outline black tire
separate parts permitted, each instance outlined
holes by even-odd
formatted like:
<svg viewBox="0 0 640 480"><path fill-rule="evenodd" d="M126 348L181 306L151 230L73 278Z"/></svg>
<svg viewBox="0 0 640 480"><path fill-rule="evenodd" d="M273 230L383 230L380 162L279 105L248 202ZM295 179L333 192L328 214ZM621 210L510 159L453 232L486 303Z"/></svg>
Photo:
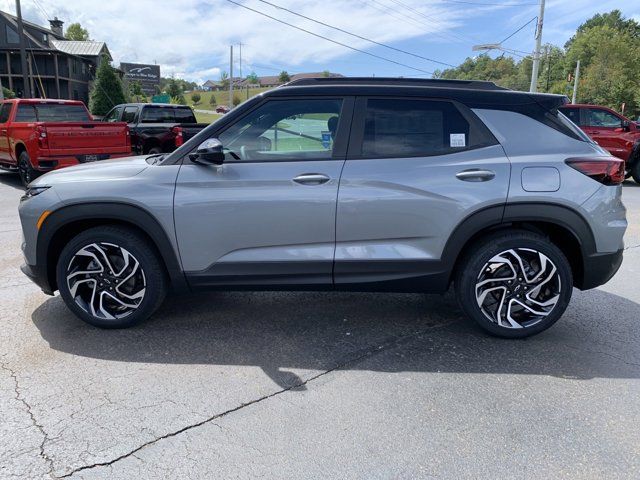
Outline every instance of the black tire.
<svg viewBox="0 0 640 480"><path fill-rule="evenodd" d="M544 236L524 230L514 230L507 232L499 232L482 239L467 252L459 263L454 279L457 299L465 314L490 334L505 338L522 338L537 334L552 326L562 316L568 305L572 294L573 280L570 264L560 249ZM511 255L510 250L520 255L527 255L531 261L523 260L524 268L530 268L530 280L550 278L546 281L529 283L526 272L523 276L517 272L522 270L517 264L514 270L507 264L519 262L499 261L519 258ZM541 302L550 301L551 306L534 308L545 312L536 316L522 306L524 301L530 308L537 301ZM491 306L491 300L496 307L495 312L487 312ZM544 265L536 273L536 266ZM508 314L514 322L507 320ZM509 325L520 325L516 329ZM500 253L504 256L496 258Z"/></svg>
<svg viewBox="0 0 640 480"><path fill-rule="evenodd" d="M152 154L150 155L163 153L163 151L161 147L159 146L153 146L155 147L151 147L148 151L147 154Z"/></svg>
<svg viewBox="0 0 640 480"><path fill-rule="evenodd" d="M22 182L25 187L27 187L29 183L37 178L41 173L33 168L30 158L27 152L23 151L19 156L18 161L18 171Z"/></svg>
<svg viewBox="0 0 640 480"><path fill-rule="evenodd" d="M150 317L161 304L166 294L168 285L166 274L159 256L144 237L133 229L117 226L101 226L86 230L75 237L64 247L57 262L56 277L59 291L66 304L74 314L87 323L102 328L124 328L132 326ZM93 245L98 245L102 249L112 249L106 253L125 252L128 260L137 261L139 265L133 269L132 278L125 282L128 273L123 266L121 276L110 275L109 271L117 271L123 263L117 266L118 256L105 255L114 269L103 268L105 276L111 278L100 278L100 288L95 280L84 280L85 286L76 287L76 297L72 294L67 277L73 262L84 261L92 261L93 255L76 255L86 247L90 253L99 254ZM143 294L138 304L136 300L128 301L136 306L128 313L121 312L119 318L104 318L104 315L92 314L90 305L85 304L84 308L79 304L83 302L81 288L93 289L93 295L106 300L107 304L116 305L115 309L122 307L112 301L114 297L113 286L119 293L122 288L137 288L137 294L142 287ZM95 263L91 268L85 266L84 270L90 270L91 274L84 277L73 277L83 279L91 277L97 278ZM134 284L141 278L142 286ZM93 308L93 313L100 309Z"/></svg>
<svg viewBox="0 0 640 480"><path fill-rule="evenodd" d="M640 159L638 160L637 160L630 173L636 183L640 184Z"/></svg>

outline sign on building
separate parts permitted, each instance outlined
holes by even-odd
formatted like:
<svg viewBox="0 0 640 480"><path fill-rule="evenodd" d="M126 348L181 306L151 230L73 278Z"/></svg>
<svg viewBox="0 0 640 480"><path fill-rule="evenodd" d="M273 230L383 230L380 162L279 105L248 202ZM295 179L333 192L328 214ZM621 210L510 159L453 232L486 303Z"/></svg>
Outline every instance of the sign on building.
<svg viewBox="0 0 640 480"><path fill-rule="evenodd" d="M158 65L137 64L131 63L121 63L120 68L124 73L124 77L131 82L135 81L140 83L143 91L146 95L154 95L157 91L156 87L159 87L160 83L160 66Z"/></svg>

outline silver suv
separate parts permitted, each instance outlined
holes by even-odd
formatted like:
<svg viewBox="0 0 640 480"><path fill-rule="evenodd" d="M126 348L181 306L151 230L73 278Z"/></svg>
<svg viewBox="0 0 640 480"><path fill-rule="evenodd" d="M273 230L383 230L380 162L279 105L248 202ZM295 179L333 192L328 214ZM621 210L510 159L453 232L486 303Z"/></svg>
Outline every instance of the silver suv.
<svg viewBox="0 0 640 480"><path fill-rule="evenodd" d="M48 295L58 289L67 305L80 318L97 327L126 327L151 316L168 292L208 289L278 290L289 289L444 293L453 283L462 310L489 333L505 337L526 337L550 327L565 311L574 287L589 289L607 282L621 265L626 218L620 195L625 163L603 151L558 111L567 97L509 91L487 82L395 79L324 78L299 80L252 98L210 126L172 153L86 164L46 174L31 184L20 206L26 264L22 268Z"/></svg>

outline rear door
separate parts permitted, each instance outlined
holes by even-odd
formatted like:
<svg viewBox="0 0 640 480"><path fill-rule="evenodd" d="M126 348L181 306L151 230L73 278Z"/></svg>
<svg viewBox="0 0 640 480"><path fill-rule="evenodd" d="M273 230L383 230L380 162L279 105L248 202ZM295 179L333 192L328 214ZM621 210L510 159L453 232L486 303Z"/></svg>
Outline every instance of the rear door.
<svg viewBox="0 0 640 480"><path fill-rule="evenodd" d="M468 108L451 101L410 98L369 97L357 99L348 156L341 179L338 197L334 278L336 284L385 282L390 289L395 281L399 289L405 289L407 279L412 288L420 288L415 280L431 281L443 268L440 259L447 240L457 225L469 215L488 206L499 206L496 218L501 218L501 209L507 199L510 171L510 164L501 147L483 124Z"/></svg>
<svg viewBox="0 0 640 480"><path fill-rule="evenodd" d="M212 135L220 140L226 151L224 164L220 166L206 166L195 164L186 156L177 178L174 207L176 231L183 268L193 286L306 284L331 285L335 238L336 201L340 176L344 162L353 104L353 98L337 97L314 97L268 98L233 123L220 126Z"/></svg>
<svg viewBox="0 0 640 480"><path fill-rule="evenodd" d="M11 161L9 137L8 127L8 123L13 103L11 102L4 102L0 107L0 161Z"/></svg>

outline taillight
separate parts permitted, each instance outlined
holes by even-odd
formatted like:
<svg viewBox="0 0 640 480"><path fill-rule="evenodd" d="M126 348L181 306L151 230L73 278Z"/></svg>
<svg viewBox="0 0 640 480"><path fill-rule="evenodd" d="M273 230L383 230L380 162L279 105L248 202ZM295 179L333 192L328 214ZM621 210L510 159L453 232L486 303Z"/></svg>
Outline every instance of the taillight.
<svg viewBox="0 0 640 480"><path fill-rule="evenodd" d="M39 124L36 128L36 133L38 141L38 144L40 148L47 149L49 148L47 134L45 126Z"/></svg>
<svg viewBox="0 0 640 480"><path fill-rule="evenodd" d="M622 183L625 179L625 164L624 160L614 157L598 157L594 158L570 158L566 160L566 164L593 179L605 185L617 185Z"/></svg>
<svg viewBox="0 0 640 480"><path fill-rule="evenodd" d="M126 125L125 128L125 145L129 152L131 151L131 142L130 129L128 125Z"/></svg>
<svg viewBox="0 0 640 480"><path fill-rule="evenodd" d="M184 142L183 132L182 127L178 126L175 126L171 128L175 135L175 143L176 147L177 147L181 146Z"/></svg>

